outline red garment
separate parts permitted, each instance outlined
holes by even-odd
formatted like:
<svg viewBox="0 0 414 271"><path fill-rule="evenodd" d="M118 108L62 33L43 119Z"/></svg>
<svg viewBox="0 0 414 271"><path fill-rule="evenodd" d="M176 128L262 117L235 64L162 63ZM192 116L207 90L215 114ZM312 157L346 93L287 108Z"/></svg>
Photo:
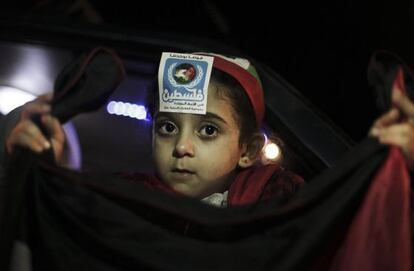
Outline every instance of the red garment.
<svg viewBox="0 0 414 271"><path fill-rule="evenodd" d="M391 147L388 157L374 178L362 204L351 225L346 237L334 260L331 270L341 271L344 270L363 270L367 271L386 270L411 270L411 259L412 251L410 239L411 238L410 181L409 171L404 158L400 150L396 147ZM403 69L399 67L392 85L392 91L401 91L406 95L407 91L405 86ZM375 259L375 261L367 261L367 259Z"/></svg>
<svg viewBox="0 0 414 271"><path fill-rule="evenodd" d="M239 172L229 189L228 198L228 202L229 206L255 203L259 201L266 201L275 198L281 198L291 195L298 190L304 185L304 180L299 176L279 166L273 165L268 165L264 166L256 166L245 169ZM172 194L178 194L174 190L156 177L140 173L134 173L130 174L121 174L121 176L129 180L141 182L150 189L162 191Z"/></svg>
<svg viewBox="0 0 414 271"><path fill-rule="evenodd" d="M410 179L404 158L398 148L392 146L389 156L374 178L367 194L347 233L346 238L339 249L332 266L330 270L340 271L344 270L362 270L366 271L389 270L411 270L411 247L410 194Z"/></svg>
<svg viewBox="0 0 414 271"><path fill-rule="evenodd" d="M256 202L269 200L273 198L281 198L292 194L301 188L304 184L304 180L299 176L276 165L269 165L265 166L251 167L240 172L230 187L229 191L228 202L230 206L255 203Z"/></svg>

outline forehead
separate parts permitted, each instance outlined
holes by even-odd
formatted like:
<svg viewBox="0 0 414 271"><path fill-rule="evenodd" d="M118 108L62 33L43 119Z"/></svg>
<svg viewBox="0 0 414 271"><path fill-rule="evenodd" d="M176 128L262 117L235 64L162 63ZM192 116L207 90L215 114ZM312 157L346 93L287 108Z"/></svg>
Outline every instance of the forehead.
<svg viewBox="0 0 414 271"><path fill-rule="evenodd" d="M226 123L230 125L236 123L236 111L225 94L226 91L229 91L226 86L212 82L211 81L208 88L207 107L207 114L176 113L168 112L159 112L157 109L156 116L166 116L171 117L177 119L190 119L195 120L212 119L216 119Z"/></svg>
<svg viewBox="0 0 414 271"><path fill-rule="evenodd" d="M207 107L207 111L214 113L218 115L223 115L227 118L232 118L235 122L235 115L237 111L236 108L233 108L233 105L230 100L227 96L226 93L231 90L227 87L221 84L218 84L212 81L209 85L208 90Z"/></svg>

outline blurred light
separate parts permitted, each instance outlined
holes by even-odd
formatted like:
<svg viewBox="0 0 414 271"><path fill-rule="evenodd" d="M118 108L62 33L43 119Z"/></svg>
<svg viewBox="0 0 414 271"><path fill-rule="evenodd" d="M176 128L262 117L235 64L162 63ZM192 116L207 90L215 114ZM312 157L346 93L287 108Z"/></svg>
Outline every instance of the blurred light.
<svg viewBox="0 0 414 271"><path fill-rule="evenodd" d="M264 147L263 145L262 152L261 161L263 165L270 164L276 164L280 162L281 160L281 149L277 143L276 142L278 141L274 141L268 138L268 137L264 132L263 135L265 139Z"/></svg>
<svg viewBox="0 0 414 271"><path fill-rule="evenodd" d="M67 158L66 165L68 168L76 170L80 170L82 166L82 156L78 135L75 126L70 121L66 123L62 126L62 127L65 133L66 143L67 147L67 151L66 158Z"/></svg>
<svg viewBox="0 0 414 271"><path fill-rule="evenodd" d="M18 107L36 98L36 96L25 91L16 88L10 87L0 86L0 112L5 115L17 107Z"/></svg>
<svg viewBox="0 0 414 271"><path fill-rule="evenodd" d="M267 159L273 160L279 157L280 153L280 148L274 143L272 142L265 145L263 152L264 150L264 154Z"/></svg>
<svg viewBox="0 0 414 271"><path fill-rule="evenodd" d="M52 55L53 51L50 49L46 50L41 48L31 47L22 47L18 49L20 54L19 58L14 61L10 68L10 75L7 80L9 85L13 86L19 89L23 89L29 92L39 95L44 94L52 90L54 81L57 71L53 64Z"/></svg>
<svg viewBox="0 0 414 271"><path fill-rule="evenodd" d="M115 110L115 108L116 102L112 101L108 103L107 108L107 112L110 114L114 114Z"/></svg>
<svg viewBox="0 0 414 271"><path fill-rule="evenodd" d="M134 104L126 102L114 101L110 101L107 106L107 112L110 114L118 115L133 118L140 120L149 120L147 114L147 110L145 106L137 104Z"/></svg>

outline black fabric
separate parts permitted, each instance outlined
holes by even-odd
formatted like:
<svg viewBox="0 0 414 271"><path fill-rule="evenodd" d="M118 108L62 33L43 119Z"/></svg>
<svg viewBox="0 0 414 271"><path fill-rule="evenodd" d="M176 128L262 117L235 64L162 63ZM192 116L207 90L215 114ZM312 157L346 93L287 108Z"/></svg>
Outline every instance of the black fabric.
<svg viewBox="0 0 414 271"><path fill-rule="evenodd" d="M104 175L93 175L81 174L55 167L43 161L37 162L29 171L27 182L33 185L29 190L28 213L33 215L27 223L27 239L33 251L35 270L135 270L140 268L147 270L252 270L307 270L331 243L332 238L341 238L341 229L345 230L360 202L373 176L386 154L386 149L369 140L357 147L342 160L338 166L315 179L287 203L280 203L276 201L236 208L218 209L191 199L178 197L155 191L150 191L140 184Z"/></svg>
<svg viewBox="0 0 414 271"><path fill-rule="evenodd" d="M67 65L59 74L54 85L54 95L52 103L52 115L58 117L61 123L65 123L70 118L79 113L97 110L103 104L104 104L110 95L119 84L125 74L125 72L121 61L114 51L107 48L100 47L94 49L87 54L83 55Z"/></svg>
<svg viewBox="0 0 414 271"><path fill-rule="evenodd" d="M9 113L7 116L0 120L0 220L3 212L4 206L4 202L1 201L1 199L4 199L7 192L5 177L5 172L6 150L6 139L12 129L17 123L20 118L21 108L17 108ZM0 221L1 224L1 219Z"/></svg>
<svg viewBox="0 0 414 271"><path fill-rule="evenodd" d="M371 139L367 139L343 157L336 166L322 173L288 201L271 200L267 202L224 209L219 209L188 198L149 190L136 182L130 182L112 175L79 173L57 167L41 157L35 157L31 154L15 158L14 164L7 173L13 184L10 195L14 197L1 224L0 241L0 267L8 267L8 242L17 237L26 240L33 252L34 270L309 270L315 267L329 267L330 252L343 237L367 190L372 178L386 157L388 148L381 146Z"/></svg>
<svg viewBox="0 0 414 271"><path fill-rule="evenodd" d="M55 83L54 96L51 104L52 108L51 114L56 117L63 123L75 115L84 112L95 110L102 106L110 95L124 78L125 72L121 61L115 52L107 48L99 47L92 50L87 54L80 56L66 66L60 73ZM25 227L28 216L27 208L32 202L26 195L31 188L31 183L27 181L33 167L33 163L39 159L46 159L49 163L53 163L53 150L48 151L41 156L36 155L25 149L19 148L15 148L14 154L5 161L6 172L2 182L2 189L8 193L3 193L0 204L4 206L2 216L0 220L0 266L7 271L10 263L10 255L13 241L17 238L27 238L28 233ZM34 119L38 124L40 128L44 130L39 121L35 115Z"/></svg>

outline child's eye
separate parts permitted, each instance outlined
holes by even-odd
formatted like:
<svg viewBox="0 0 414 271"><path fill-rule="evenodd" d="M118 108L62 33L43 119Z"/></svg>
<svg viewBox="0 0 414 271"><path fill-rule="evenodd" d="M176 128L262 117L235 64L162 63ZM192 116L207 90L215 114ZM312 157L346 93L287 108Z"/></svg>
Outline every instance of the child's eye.
<svg viewBox="0 0 414 271"><path fill-rule="evenodd" d="M174 123L170 122L162 122L164 123L160 123L157 130L158 130L159 133L163 135L167 135L176 134L178 131L178 129Z"/></svg>
<svg viewBox="0 0 414 271"><path fill-rule="evenodd" d="M218 130L215 126L211 125L206 125L202 127L201 128L199 132L201 136L206 137L213 137L217 136L218 132Z"/></svg>

